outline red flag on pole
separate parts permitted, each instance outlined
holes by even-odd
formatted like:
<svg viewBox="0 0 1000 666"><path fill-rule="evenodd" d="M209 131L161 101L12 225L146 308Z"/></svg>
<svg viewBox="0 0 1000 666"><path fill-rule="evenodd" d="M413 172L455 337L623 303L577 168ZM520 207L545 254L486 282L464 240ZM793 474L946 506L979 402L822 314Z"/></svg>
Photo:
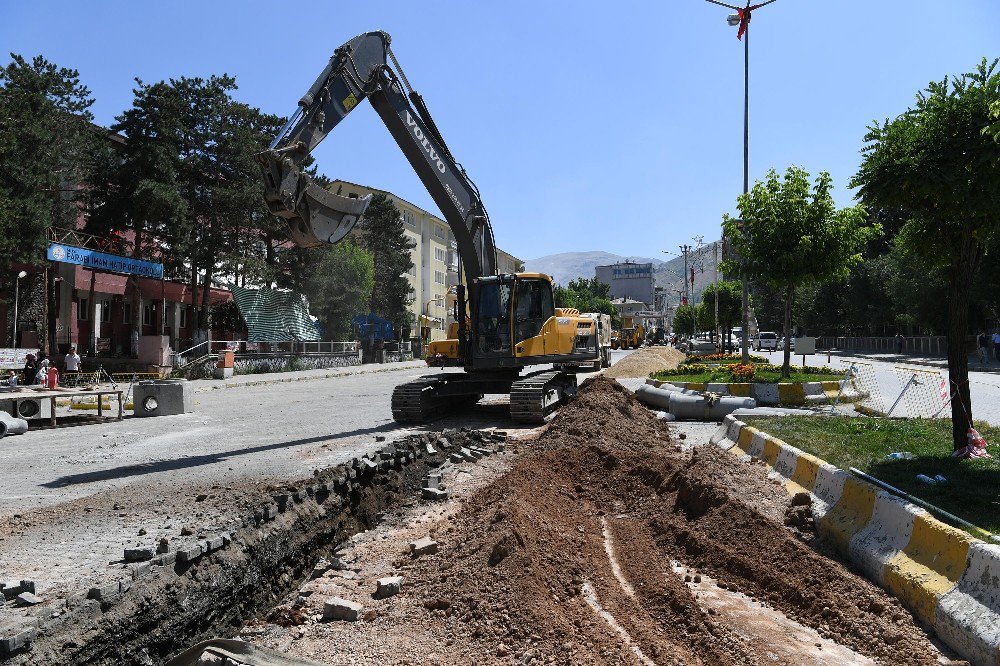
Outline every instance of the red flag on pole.
<svg viewBox="0 0 1000 666"><path fill-rule="evenodd" d="M745 8L736 10L740 20L737 37L740 41L746 31L751 18L751 12L756 9L764 5L770 3L766 2L751 6L749 5Z"/></svg>

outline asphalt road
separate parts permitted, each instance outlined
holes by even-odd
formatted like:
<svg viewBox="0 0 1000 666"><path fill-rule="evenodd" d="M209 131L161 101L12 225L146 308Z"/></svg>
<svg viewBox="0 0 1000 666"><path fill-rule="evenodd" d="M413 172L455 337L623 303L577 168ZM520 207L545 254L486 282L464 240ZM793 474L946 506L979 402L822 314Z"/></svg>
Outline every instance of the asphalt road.
<svg viewBox="0 0 1000 666"><path fill-rule="evenodd" d="M0 578L38 580L39 589L54 593L96 583L108 577L108 564L121 559L125 545L155 543L161 536L178 540L182 526L206 534L230 529L240 502L259 501L261 489L309 477L313 470L333 466L382 447L378 435L390 441L407 431L461 427L497 428L516 433L527 428L510 420L505 396L487 396L483 403L463 416L446 417L421 428L401 428L391 419L391 390L398 384L438 370L409 367L377 372L295 382L211 390L195 393L195 413L40 430L0 439ZM629 352L614 352L615 361Z"/></svg>

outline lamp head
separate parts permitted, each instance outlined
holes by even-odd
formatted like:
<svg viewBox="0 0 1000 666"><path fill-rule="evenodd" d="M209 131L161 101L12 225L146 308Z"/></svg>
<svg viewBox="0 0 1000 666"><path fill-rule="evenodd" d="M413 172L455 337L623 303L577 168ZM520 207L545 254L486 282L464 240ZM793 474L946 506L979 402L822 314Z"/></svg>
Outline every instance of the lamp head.
<svg viewBox="0 0 1000 666"><path fill-rule="evenodd" d="M741 20L739 14L733 14L728 15L727 21L730 26L738 26Z"/></svg>
<svg viewBox="0 0 1000 666"><path fill-rule="evenodd" d="M23 271L20 271L17 277L20 279L24 278L27 276L27 272L22 270Z"/></svg>

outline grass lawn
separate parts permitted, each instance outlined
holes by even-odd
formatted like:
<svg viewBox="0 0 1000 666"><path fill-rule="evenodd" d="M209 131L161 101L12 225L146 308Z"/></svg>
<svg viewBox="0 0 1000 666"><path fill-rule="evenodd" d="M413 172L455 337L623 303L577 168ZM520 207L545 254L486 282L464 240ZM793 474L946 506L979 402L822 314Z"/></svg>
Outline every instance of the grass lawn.
<svg viewBox="0 0 1000 666"><path fill-rule="evenodd" d="M1000 462L998 458L967 460L951 458L951 421L946 419L922 420L873 419L865 417L790 417L748 418L747 422L761 430L845 470L855 467L897 488L993 533L1000 533ZM977 422L976 427L989 444L1000 443L1000 428ZM917 473L932 477L939 474L948 479L948 485L928 486L915 479ZM915 459L888 459L884 456L894 452L911 452Z"/></svg>
<svg viewBox="0 0 1000 666"><path fill-rule="evenodd" d="M793 367L789 379L782 378L780 368L776 370L766 370L758 369L754 375L753 382L762 383L795 383L829 381L839 381L845 377L844 373L808 373L797 372ZM653 373L652 377L659 380L673 382L673 381L703 383L735 383L729 371L723 368L719 368L686 374ZM683 366L678 370L683 372Z"/></svg>

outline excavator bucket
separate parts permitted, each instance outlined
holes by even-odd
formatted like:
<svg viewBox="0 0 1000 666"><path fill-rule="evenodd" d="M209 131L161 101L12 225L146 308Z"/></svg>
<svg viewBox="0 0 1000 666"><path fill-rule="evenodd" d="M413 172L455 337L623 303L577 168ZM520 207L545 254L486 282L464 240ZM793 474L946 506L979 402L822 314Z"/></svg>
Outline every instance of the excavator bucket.
<svg viewBox="0 0 1000 666"><path fill-rule="evenodd" d="M346 237L363 216L371 199L371 194L361 198L344 197L329 191L315 183L311 177L300 170L293 160L274 151L268 151L259 155L258 159L264 175L265 199L272 213L287 220L290 238L300 247L312 247L338 243Z"/></svg>

